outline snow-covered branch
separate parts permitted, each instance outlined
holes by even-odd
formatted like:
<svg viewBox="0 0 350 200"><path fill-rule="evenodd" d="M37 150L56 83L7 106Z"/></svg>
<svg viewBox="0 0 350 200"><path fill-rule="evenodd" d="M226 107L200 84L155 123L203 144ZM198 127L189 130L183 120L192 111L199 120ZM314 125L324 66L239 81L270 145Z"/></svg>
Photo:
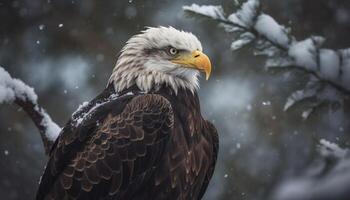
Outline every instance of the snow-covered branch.
<svg viewBox="0 0 350 200"><path fill-rule="evenodd" d="M190 6L184 6L183 8L187 13L204 17L217 21L226 31L233 34L235 38L230 47L233 51L237 50L249 44L254 46L255 55L261 55L266 56L266 60L265 67L269 68L274 67L282 67L301 70L310 75L310 81L306 84L304 88L293 93L288 99L285 106L285 111L298 102L306 99L313 98L317 100L301 115L305 118L312 112L314 108L320 105L324 102L342 102L342 95L350 96L350 48L346 49L336 50L322 48L325 38L318 36L311 36L299 42L291 33L291 29L280 24L268 14L261 12L260 0L248 0L241 4L237 3L238 9L231 14L227 15L220 6L205 5L201 6L194 4Z"/></svg>
<svg viewBox="0 0 350 200"><path fill-rule="evenodd" d="M43 108L38 105L37 96L33 89L18 79L12 78L8 72L1 67L0 68L0 103L15 103L21 107L30 117L33 121L36 126L39 130L44 146L46 154L48 153L53 143L59 134L61 128L55 123L54 123L50 117Z"/></svg>
<svg viewBox="0 0 350 200"><path fill-rule="evenodd" d="M322 199L326 200L335 199L348 199L350 192L349 188L350 180L350 157L349 150L341 148L336 144L323 139L320 142L318 150L319 150L320 157L307 171L307 172L298 178L293 178L282 182L276 189L271 199L282 200L297 200L302 199L317 200Z"/></svg>

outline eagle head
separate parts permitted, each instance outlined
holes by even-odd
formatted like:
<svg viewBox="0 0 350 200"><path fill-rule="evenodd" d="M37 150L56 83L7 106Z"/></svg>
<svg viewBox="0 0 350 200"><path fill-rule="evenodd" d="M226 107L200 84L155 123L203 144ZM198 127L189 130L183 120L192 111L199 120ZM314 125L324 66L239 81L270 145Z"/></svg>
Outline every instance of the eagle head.
<svg viewBox="0 0 350 200"><path fill-rule="evenodd" d="M211 72L211 64L208 56L202 52L202 46L199 40L191 33L178 30L172 27L150 27L129 39L126 43L121 52L109 81L114 86L117 93L136 84L140 90L147 92L163 84L169 86L177 93L178 89L188 89L194 92L199 88L198 79L199 72L204 72L207 80Z"/></svg>

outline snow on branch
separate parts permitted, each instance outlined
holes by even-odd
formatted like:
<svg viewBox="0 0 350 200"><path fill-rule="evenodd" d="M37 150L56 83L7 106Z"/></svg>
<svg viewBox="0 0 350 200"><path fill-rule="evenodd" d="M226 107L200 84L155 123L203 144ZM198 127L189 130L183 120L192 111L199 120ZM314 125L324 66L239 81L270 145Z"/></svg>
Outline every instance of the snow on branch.
<svg viewBox="0 0 350 200"><path fill-rule="evenodd" d="M33 121L36 126L39 130L45 148L45 152L48 153L53 143L59 134L61 128L55 123L54 123L50 117L43 108L38 105L38 98L33 88L30 87L18 79L12 78L8 72L0 66L0 103L15 103L21 107L30 117Z"/></svg>
<svg viewBox="0 0 350 200"><path fill-rule="evenodd" d="M326 200L341 199L348 199L350 192L349 188L350 180L350 157L349 150L341 148L336 144L323 139L321 139L318 148L320 159L315 162L307 171L307 172L298 178L292 178L279 184L272 196L272 199L281 200L297 200L301 199L316 200L322 199Z"/></svg>
<svg viewBox="0 0 350 200"><path fill-rule="evenodd" d="M247 0L239 6L237 10L231 14L227 15L223 10L221 6L211 6L209 5L201 6L194 4L182 7L186 12L193 15L203 16L216 21L224 27L225 31L233 34L235 38L230 47L233 51L237 50L249 44L254 46L254 54L266 56L266 60L265 67L269 68L274 67L283 67L291 69L295 69L303 71L310 75L310 81L306 84L304 88L293 93L288 99L285 106L285 111L297 103L308 98L314 98L315 102L302 115L305 119L317 107L325 102L343 102L343 95L350 96L350 48L346 49L337 50L322 48L325 38L318 36L311 36L299 42L291 33L291 29L280 24L268 14L261 12L260 0ZM336 92L332 91L335 87Z"/></svg>
<svg viewBox="0 0 350 200"><path fill-rule="evenodd" d="M333 157L338 159L342 159L345 158L348 152L348 150L340 147L336 144L328 141L324 139L322 139L320 140L319 149L319 153L324 157Z"/></svg>
<svg viewBox="0 0 350 200"><path fill-rule="evenodd" d="M188 6L184 6L184 9L191 9L196 10L196 14L201 15L205 17L208 17L217 20L225 20L224 14L223 10L221 6L217 6L207 5L200 6L196 4L194 4L190 7Z"/></svg>

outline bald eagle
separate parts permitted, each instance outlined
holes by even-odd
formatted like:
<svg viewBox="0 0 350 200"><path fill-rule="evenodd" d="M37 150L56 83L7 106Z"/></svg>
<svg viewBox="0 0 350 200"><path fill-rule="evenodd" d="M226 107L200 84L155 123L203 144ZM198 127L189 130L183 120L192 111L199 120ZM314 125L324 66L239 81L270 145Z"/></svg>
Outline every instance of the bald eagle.
<svg viewBox="0 0 350 200"><path fill-rule="evenodd" d="M213 173L218 151L218 138L216 129L213 125L202 117L197 91L199 87L198 80L199 72L204 72L207 80L211 72L211 64L209 59L202 51L201 43L193 34L170 27L156 27L147 29L129 39L120 54L115 67L105 90L94 99L76 111L62 130L50 153L50 157L41 180L37 195L37 200L60 199L115 199L120 200L201 199L205 192Z"/></svg>

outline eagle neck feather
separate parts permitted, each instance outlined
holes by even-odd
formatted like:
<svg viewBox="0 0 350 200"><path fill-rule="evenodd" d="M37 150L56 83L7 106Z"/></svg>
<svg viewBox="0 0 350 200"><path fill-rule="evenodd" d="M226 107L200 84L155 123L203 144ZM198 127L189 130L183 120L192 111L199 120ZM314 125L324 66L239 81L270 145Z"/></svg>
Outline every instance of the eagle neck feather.
<svg viewBox="0 0 350 200"><path fill-rule="evenodd" d="M152 90L157 90L160 86L164 84L168 86L177 94L180 89L188 89L193 94L197 91L199 87L197 77L194 77L193 80L186 80L185 78L172 75L165 74L161 72L152 72L142 69L137 71L131 70L122 70L122 66L119 70L114 70L109 81L109 84L112 83L116 92L118 93L134 85L135 85L142 91L147 93Z"/></svg>

